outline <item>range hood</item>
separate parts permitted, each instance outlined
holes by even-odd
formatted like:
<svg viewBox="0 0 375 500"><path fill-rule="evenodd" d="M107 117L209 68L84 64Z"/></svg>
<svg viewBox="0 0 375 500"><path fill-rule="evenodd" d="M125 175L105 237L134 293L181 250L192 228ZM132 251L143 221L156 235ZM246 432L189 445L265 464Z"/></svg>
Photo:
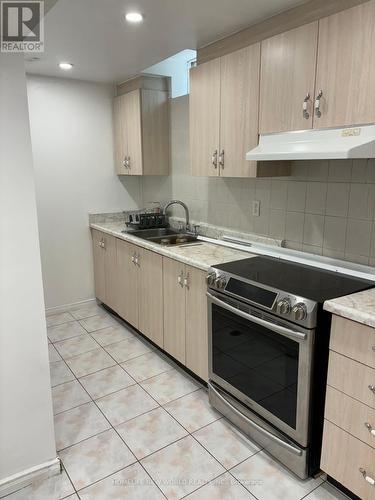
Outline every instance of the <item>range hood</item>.
<svg viewBox="0 0 375 500"><path fill-rule="evenodd" d="M291 160L338 159L369 158L375 158L375 125L368 125L349 128L337 128L289 132L261 135L259 141L259 145L246 154L246 159L258 161Z"/></svg>

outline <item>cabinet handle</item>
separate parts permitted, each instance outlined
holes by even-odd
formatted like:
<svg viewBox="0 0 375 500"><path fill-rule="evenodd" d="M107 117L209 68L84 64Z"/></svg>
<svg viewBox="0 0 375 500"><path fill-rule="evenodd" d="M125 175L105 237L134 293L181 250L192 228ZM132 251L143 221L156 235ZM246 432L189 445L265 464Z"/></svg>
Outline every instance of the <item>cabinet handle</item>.
<svg viewBox="0 0 375 500"><path fill-rule="evenodd" d="M139 254L135 254L135 266L136 264L139 268L140 266L139 262L140 256Z"/></svg>
<svg viewBox="0 0 375 500"><path fill-rule="evenodd" d="M305 119L309 119L310 118L310 114L308 108L308 104L311 98L310 93L307 93L306 97L304 98L303 105L303 116Z"/></svg>
<svg viewBox="0 0 375 500"><path fill-rule="evenodd" d="M370 433L371 435L375 437L375 429L367 422L364 424L367 429Z"/></svg>
<svg viewBox="0 0 375 500"><path fill-rule="evenodd" d="M369 390L372 391L375 395L375 386L370 384L371 385L368 385Z"/></svg>
<svg viewBox="0 0 375 500"><path fill-rule="evenodd" d="M320 118L322 115L322 113L320 108L321 104L321 100L323 96L323 92L321 89L319 93L316 97L315 102L315 113L316 117Z"/></svg>
<svg viewBox="0 0 375 500"><path fill-rule="evenodd" d="M131 258L132 263L135 264L136 262L136 253L134 253Z"/></svg>
<svg viewBox="0 0 375 500"><path fill-rule="evenodd" d="M130 161L130 156L128 156L126 160L128 170L129 169L131 168Z"/></svg>
<svg viewBox="0 0 375 500"><path fill-rule="evenodd" d="M127 168L126 159L126 157L122 162L123 167Z"/></svg>
<svg viewBox="0 0 375 500"><path fill-rule="evenodd" d="M375 346L372 346L372 351L375 352Z"/></svg>
<svg viewBox="0 0 375 500"><path fill-rule="evenodd" d="M182 270L178 276L177 280L179 285L182 287L184 286L183 281L183 272Z"/></svg>
<svg viewBox="0 0 375 500"><path fill-rule="evenodd" d="M218 152L216 149L213 154L211 159L212 165L213 165L216 170L217 168L217 162Z"/></svg>
<svg viewBox="0 0 375 500"><path fill-rule="evenodd" d="M189 272L184 278L183 282L184 288L185 286L188 290L189 288L189 284L190 286L189 281Z"/></svg>
<svg viewBox="0 0 375 500"><path fill-rule="evenodd" d="M360 473L362 474L364 478L370 485L375 486L375 479L367 475L367 473L365 469L361 468L359 468Z"/></svg>
<svg viewBox="0 0 375 500"><path fill-rule="evenodd" d="M219 156L219 164L222 170L223 168L224 170L224 150L222 150Z"/></svg>

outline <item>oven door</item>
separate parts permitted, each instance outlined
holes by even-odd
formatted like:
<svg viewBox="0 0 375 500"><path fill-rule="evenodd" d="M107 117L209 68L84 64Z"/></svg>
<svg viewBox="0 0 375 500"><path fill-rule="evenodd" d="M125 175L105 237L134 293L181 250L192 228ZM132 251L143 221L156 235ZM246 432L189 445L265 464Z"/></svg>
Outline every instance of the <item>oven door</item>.
<svg viewBox="0 0 375 500"><path fill-rule="evenodd" d="M208 300L209 335L209 375L210 379L278 429L283 432L302 446L307 446L308 442L311 370L312 372L312 352L315 330L308 330L249 305L210 290L207 294Z"/></svg>

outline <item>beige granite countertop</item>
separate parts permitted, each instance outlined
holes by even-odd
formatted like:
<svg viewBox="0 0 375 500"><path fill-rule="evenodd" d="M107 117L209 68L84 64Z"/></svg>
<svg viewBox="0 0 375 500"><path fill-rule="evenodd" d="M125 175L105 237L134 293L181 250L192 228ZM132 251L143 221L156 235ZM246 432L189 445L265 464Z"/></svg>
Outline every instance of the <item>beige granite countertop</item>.
<svg viewBox="0 0 375 500"><path fill-rule="evenodd" d="M91 223L90 227L124 240L155 252L162 255L178 260L184 263L200 269L206 271L213 265L257 256L250 253L198 240L198 244L193 244L182 246L167 247L141 239L128 233L123 233L124 226L124 222L102 222L100 223Z"/></svg>
<svg viewBox="0 0 375 500"><path fill-rule="evenodd" d="M343 297L326 301L324 305L324 309L332 313L363 324L373 327L375 327L375 288L373 289L367 290Z"/></svg>

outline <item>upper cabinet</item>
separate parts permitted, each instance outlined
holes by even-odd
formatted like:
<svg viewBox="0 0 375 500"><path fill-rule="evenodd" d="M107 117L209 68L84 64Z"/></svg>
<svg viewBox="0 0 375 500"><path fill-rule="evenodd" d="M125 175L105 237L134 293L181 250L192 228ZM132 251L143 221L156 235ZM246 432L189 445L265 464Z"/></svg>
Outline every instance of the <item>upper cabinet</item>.
<svg viewBox="0 0 375 500"><path fill-rule="evenodd" d="M190 70L190 95L189 99L190 121L190 146L191 168L193 175L202 176L219 176L218 157L220 130L220 59L215 59L204 64L198 66Z"/></svg>
<svg viewBox="0 0 375 500"><path fill-rule="evenodd" d="M260 121L259 130L261 134L313 128L324 128L375 123L375 101L372 96L375 85L375 29L375 0L371 1L270 38L261 43Z"/></svg>
<svg viewBox="0 0 375 500"><path fill-rule="evenodd" d="M142 76L121 84L117 88L118 96L114 98L114 121L115 155L116 170L119 175L168 175L169 171L170 148L169 107L169 79L165 77Z"/></svg>
<svg viewBox="0 0 375 500"><path fill-rule="evenodd" d="M245 156L248 151L256 146L258 141L259 95L260 60L260 44L256 44L197 66L190 71L190 140L191 170L193 175L202 176L241 177L251 177L275 175L285 175L289 173L289 166L285 165L281 167L274 164L262 165L258 163L246 161Z"/></svg>
<svg viewBox="0 0 375 500"><path fill-rule="evenodd" d="M259 130L261 134L275 132L280 132L313 128L313 109L315 86L315 76L318 30L318 22L314 22L273 37L262 42L260 97L260 117Z"/></svg>
<svg viewBox="0 0 375 500"><path fill-rule="evenodd" d="M256 162L250 162L245 159L246 153L257 145L258 141L259 86L260 54L260 43L222 57L221 62L220 80L221 86L220 113L220 141L219 158L220 176L228 177L246 177L253 176Z"/></svg>
<svg viewBox="0 0 375 500"><path fill-rule="evenodd" d="M375 85L375 2L372 0L358 6L319 20L319 40L316 85L316 93L322 92L320 111L314 116L314 127L319 128L371 123L375 123L375 100L373 96Z"/></svg>

